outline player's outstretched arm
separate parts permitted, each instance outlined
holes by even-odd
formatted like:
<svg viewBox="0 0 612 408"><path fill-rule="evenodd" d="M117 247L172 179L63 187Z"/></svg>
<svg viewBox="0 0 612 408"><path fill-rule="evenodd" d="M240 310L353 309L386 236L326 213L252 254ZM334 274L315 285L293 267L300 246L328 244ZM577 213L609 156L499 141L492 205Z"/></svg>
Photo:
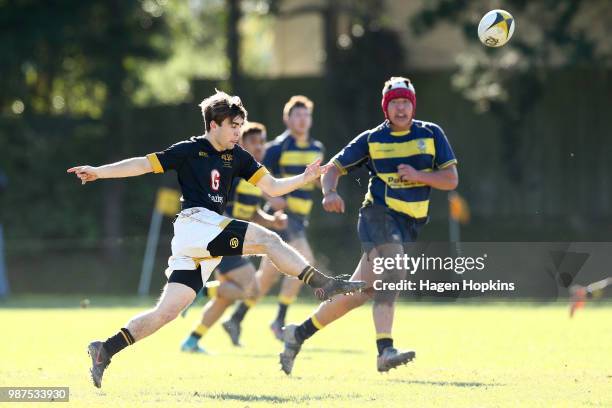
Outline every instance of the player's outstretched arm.
<svg viewBox="0 0 612 408"><path fill-rule="evenodd" d="M306 184L315 180L328 171L334 164L329 164L322 166L320 165L321 161L320 159L307 166L303 174L285 178L276 178L269 174L267 174L260 179L257 185L263 192L269 196L276 197L284 195L301 187Z"/></svg>
<svg viewBox="0 0 612 408"><path fill-rule="evenodd" d="M443 169L432 171L434 172L427 172L416 170L412 166L405 164L400 164L398 167L398 173L402 180L425 184L437 189L446 191L453 190L458 186L458 173L455 165L452 165Z"/></svg>
<svg viewBox="0 0 612 408"><path fill-rule="evenodd" d="M332 166L328 171L328 172L321 177L321 185L323 197L322 204L325 210L329 212L333 212L344 213L345 209L344 201L336 191L339 179L343 175L336 166Z"/></svg>
<svg viewBox="0 0 612 408"><path fill-rule="evenodd" d="M146 157L137 157L133 158L127 159L114 163L96 167L87 165L83 166L76 166L67 170L68 173L75 173L78 178L82 181L82 184L104 178L118 178L138 176L144 174L152 172L153 169L149 161Z"/></svg>

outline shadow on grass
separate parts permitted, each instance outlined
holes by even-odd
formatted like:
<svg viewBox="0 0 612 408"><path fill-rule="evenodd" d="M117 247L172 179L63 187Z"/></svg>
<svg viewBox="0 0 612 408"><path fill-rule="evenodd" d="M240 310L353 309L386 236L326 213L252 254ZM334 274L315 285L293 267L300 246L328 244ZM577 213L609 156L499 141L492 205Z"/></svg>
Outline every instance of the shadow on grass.
<svg viewBox="0 0 612 408"><path fill-rule="evenodd" d="M439 386L462 387L495 387L504 386L507 384L493 383L472 382L450 381L438 381L416 380L408 380L393 379L387 381L390 382L401 383L405 384L428 385Z"/></svg>
<svg viewBox="0 0 612 408"><path fill-rule="evenodd" d="M279 347L279 353L268 353L248 354L240 355L239 358L244 358L263 359L278 359L278 356L281 350Z"/></svg>
<svg viewBox="0 0 612 408"><path fill-rule="evenodd" d="M345 354L363 354L366 352L362 350L350 349L339 349L319 348L308 348L303 350L306 353L324 353Z"/></svg>
<svg viewBox="0 0 612 408"><path fill-rule="evenodd" d="M348 349L338 349L316 348L306 349L300 354L300 359L312 359L307 354L314 353L342 354L348 354L352 355L357 354L363 354L366 352L362 350ZM258 353L254 354L246 354L241 357L268 359L271 358L278 358L278 353ZM282 344L279 348L279 352L282 351Z"/></svg>
<svg viewBox="0 0 612 408"><path fill-rule="evenodd" d="M286 397L274 395L257 395L249 394L227 393L216 393L212 394L203 392L202 393L196 392L191 396L198 397L203 397L208 399L228 401L255 402L285 403L292 402L297 402L320 401L351 397L346 395L333 394L315 395L304 396Z"/></svg>

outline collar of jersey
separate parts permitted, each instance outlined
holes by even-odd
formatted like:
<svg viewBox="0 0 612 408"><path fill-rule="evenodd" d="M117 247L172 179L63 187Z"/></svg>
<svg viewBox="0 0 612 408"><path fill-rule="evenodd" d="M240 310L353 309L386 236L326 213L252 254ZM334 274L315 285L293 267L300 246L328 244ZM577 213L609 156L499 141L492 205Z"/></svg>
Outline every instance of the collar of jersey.
<svg viewBox="0 0 612 408"><path fill-rule="evenodd" d="M219 155L224 153L225 152L231 152L234 150L232 149L228 149L221 151L217 151L214 147L210 141L203 136L199 136L195 138L201 140L202 143L204 143L205 147L209 149L209 151Z"/></svg>
<svg viewBox="0 0 612 408"><path fill-rule="evenodd" d="M409 128L408 130L402 131L392 131L389 133L393 136L403 136L408 135L411 131Z"/></svg>
<svg viewBox="0 0 612 408"><path fill-rule="evenodd" d="M390 122L387 120L385 125L389 130L391 136L395 136L399 137L401 136L405 136L411 133L411 129L413 124L414 124L414 120L413 122L410 129L403 131L392 131L391 129Z"/></svg>

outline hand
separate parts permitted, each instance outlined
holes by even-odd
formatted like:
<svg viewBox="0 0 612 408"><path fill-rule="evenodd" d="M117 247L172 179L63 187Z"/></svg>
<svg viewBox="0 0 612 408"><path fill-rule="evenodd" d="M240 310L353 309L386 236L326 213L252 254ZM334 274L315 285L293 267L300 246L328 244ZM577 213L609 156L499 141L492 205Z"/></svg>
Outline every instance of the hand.
<svg viewBox="0 0 612 408"><path fill-rule="evenodd" d="M75 173L76 175L81 181L83 185L87 182L91 182L96 180L100 177L97 172L97 168L90 166L78 166L70 168L66 171L69 173Z"/></svg>
<svg viewBox="0 0 612 408"><path fill-rule="evenodd" d="M326 174L333 164L334 163L329 163L323 166L320 165L322 159L317 159L316 161L308 165L303 173L305 182L303 183L307 183L319 179L322 174Z"/></svg>
<svg viewBox="0 0 612 408"><path fill-rule="evenodd" d="M345 209L345 205L343 200L337 192L330 192L324 196L323 201L322 199L322 204L325 210L329 212L333 212L344 213Z"/></svg>
<svg viewBox="0 0 612 408"><path fill-rule="evenodd" d="M280 211L284 210L287 206L287 203L285 199L281 197L271 197L268 199L268 203L269 203L271 208L276 211Z"/></svg>
<svg viewBox="0 0 612 408"><path fill-rule="evenodd" d="M283 230L287 228L288 220L288 218L286 214L281 211L277 211L273 214L274 218L273 223L272 222L273 229L278 230Z"/></svg>
<svg viewBox="0 0 612 408"><path fill-rule="evenodd" d="M420 171L419 171L415 169L411 166L407 164L400 164L398 167L398 173L400 177L400 180L404 181L415 182L419 182Z"/></svg>

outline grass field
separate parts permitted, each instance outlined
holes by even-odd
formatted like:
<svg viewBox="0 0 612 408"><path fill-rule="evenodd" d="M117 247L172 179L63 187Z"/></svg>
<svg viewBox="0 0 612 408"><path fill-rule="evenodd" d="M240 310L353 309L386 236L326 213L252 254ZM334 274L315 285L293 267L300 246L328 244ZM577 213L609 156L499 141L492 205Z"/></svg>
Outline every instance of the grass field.
<svg viewBox="0 0 612 408"><path fill-rule="evenodd" d="M362 307L314 336L298 356L292 377L285 376L279 369L277 355L281 347L266 328L275 311L273 303L259 305L245 320L243 341L246 348L233 348L219 326L210 330L203 342L214 355L188 355L178 352L179 344L199 316L199 310L193 307L186 319L179 319L156 334L116 356L106 373L102 390L95 389L89 380L86 346L91 339L106 338L143 307L139 300L118 298L92 299L91 308L80 309L76 298L18 298L0 304L1 335L0 340L0 386L70 386L70 403L62 406L107 407L147 405L151 407L192 406L258 407L272 405L342 407L352 406L417 407L551 407L612 406L612 304L590 305L572 320L568 318L566 305L502 304L476 305L403 303L396 314L395 340L397 345L415 348L418 356L414 363L383 375L376 373L374 341L370 307ZM302 320L315 305L299 303L289 311L289 320ZM24 406L17 403L2 406Z"/></svg>

